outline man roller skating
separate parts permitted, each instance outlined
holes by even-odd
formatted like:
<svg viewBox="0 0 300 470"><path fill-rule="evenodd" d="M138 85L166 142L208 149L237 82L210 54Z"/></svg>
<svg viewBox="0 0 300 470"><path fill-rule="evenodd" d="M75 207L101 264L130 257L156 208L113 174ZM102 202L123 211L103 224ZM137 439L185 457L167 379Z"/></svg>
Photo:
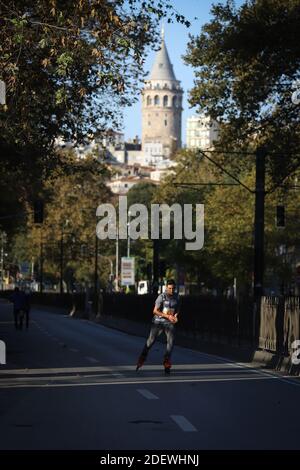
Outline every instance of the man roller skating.
<svg viewBox="0 0 300 470"><path fill-rule="evenodd" d="M164 369L166 374L169 375L171 368L171 357L174 341L174 335L175 325L178 321L179 305L179 301L178 296L175 292L175 284L174 280L168 280L165 293L159 295L156 300L153 312L153 318L149 336L138 360L136 370L140 369L144 363L147 357L149 351L155 342L158 336L163 332L166 334L167 342L163 363Z"/></svg>

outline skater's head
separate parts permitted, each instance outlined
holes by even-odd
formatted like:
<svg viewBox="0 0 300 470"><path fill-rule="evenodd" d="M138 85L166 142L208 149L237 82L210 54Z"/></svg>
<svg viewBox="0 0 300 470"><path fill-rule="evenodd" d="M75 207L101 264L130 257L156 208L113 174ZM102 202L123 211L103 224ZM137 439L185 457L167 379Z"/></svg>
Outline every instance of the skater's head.
<svg viewBox="0 0 300 470"><path fill-rule="evenodd" d="M176 288L175 281L173 279L169 279L168 281L167 279L166 290L167 294L169 295L173 295L175 291L175 286Z"/></svg>

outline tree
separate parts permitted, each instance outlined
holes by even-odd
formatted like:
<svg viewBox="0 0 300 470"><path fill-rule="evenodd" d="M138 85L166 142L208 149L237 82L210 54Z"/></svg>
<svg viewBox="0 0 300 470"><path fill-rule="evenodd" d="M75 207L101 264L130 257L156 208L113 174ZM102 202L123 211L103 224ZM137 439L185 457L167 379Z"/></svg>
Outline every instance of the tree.
<svg viewBox="0 0 300 470"><path fill-rule="evenodd" d="M177 203L183 207L184 204L192 204L194 208L197 203L205 203L207 195L211 192L211 187L204 184L213 180L215 171L213 167L208 165L206 160L196 152L189 150L182 150L176 153L175 160L176 166L162 181L155 193L153 202L158 203L165 203L170 205ZM185 271L185 281L198 281L198 283L205 281L206 285L211 283L211 274L207 257L206 244L201 251L185 251L185 240L160 240L160 250L161 256L166 260L169 274L173 276L180 271Z"/></svg>
<svg viewBox="0 0 300 470"><path fill-rule="evenodd" d="M201 282L210 288L217 287L222 290L232 284L235 277L240 291L250 291L252 283L253 269L253 242L254 194L246 190L254 191L255 183L253 160L245 165L240 164L240 180L243 185L223 185L235 183L229 176L224 174L198 151L183 150L178 153L176 159L177 165L173 174L166 177L155 193L155 203L203 203L205 207L205 236L203 250L192 252L185 251L181 241L170 240L162 248L163 256L171 268L178 264L185 271L187 280ZM297 187L289 191L281 187L266 197L265 226L265 238L267 269L267 287L275 286L281 280L289 284L294 283L299 246L298 238L299 226L299 202L300 194ZM276 208L278 204L285 205L286 225L285 229L277 229L275 221ZM294 184L294 178L288 178L287 183L291 188ZM266 185L271 186L272 179L269 174ZM246 157L240 154L240 161ZM294 262L288 263L289 257Z"/></svg>
<svg viewBox="0 0 300 470"><path fill-rule="evenodd" d="M8 4L0 3L0 62L1 78L7 83L7 107L1 109L0 120L2 141L15 145L17 148L33 144L44 150L52 146L54 139L61 134L68 140L79 142L94 135L101 130L108 128L109 124L118 125L118 108L131 103L137 93L138 87L143 76L143 66L148 46L155 46L157 37L157 19L169 14L169 20L176 19L184 23L184 18L173 10L168 1L145 0L141 2L136 0L120 0L113 2L106 0L68 0L64 1L56 0L13 0Z"/></svg>
<svg viewBox="0 0 300 470"><path fill-rule="evenodd" d="M4 192L10 201L17 200L9 215L19 212L18 203L27 200L33 200L35 194L41 190L44 181L60 161L54 150L55 138L61 137L76 144L89 141L111 127L116 128L120 125L122 107L131 103L136 99L143 75L143 66L148 46L155 48L160 18L166 17L171 21L187 22L184 17L175 11L168 0L92 0L13 0L8 3L0 1L0 79L6 83L7 101L6 106L0 105L0 153L1 157L0 174L2 190L0 194L0 215L7 215L7 207L2 201Z"/></svg>
<svg viewBox="0 0 300 470"><path fill-rule="evenodd" d="M141 182L136 184L128 191L127 195L128 207L136 203L144 204L147 208L149 211L155 192L156 188L155 184L147 182Z"/></svg>
<svg viewBox="0 0 300 470"><path fill-rule="evenodd" d="M297 35L300 23L300 0L251 0L244 3L240 8L236 8L233 1L228 0L226 5L218 4L212 8L213 19L204 26L201 35L191 38L185 60L195 68L196 82L190 93L190 103L222 123L219 149L228 150L247 148L260 145L266 146L270 156L267 162L275 181L287 175L299 164L299 156L295 157L295 153L299 153L299 108L291 100L293 82L300 76L300 46ZM224 154L221 161L229 163L233 160L233 155ZM275 153L281 155L284 151L284 158L278 158Z"/></svg>
<svg viewBox="0 0 300 470"><path fill-rule="evenodd" d="M110 175L107 169L92 155L87 155L85 159L79 159L72 153L61 153L61 159L68 168L72 167L72 171L68 175L64 168L56 168L44 184L43 193L45 201L45 217L42 225L34 224L32 209L27 206L27 226L20 229L15 238L14 247L12 251L15 261L19 262L34 259L38 271L40 262L41 242L43 245L44 271L44 277L50 276L57 281L60 277L61 257L63 265L63 275L65 279L75 279L79 283L92 282L94 274L95 242L96 234L96 210L99 204L110 201L112 195L105 184ZM99 265L103 283L108 281L109 265L100 260ZM113 247L107 242L102 241L99 245L99 255L108 255Z"/></svg>
<svg viewBox="0 0 300 470"><path fill-rule="evenodd" d="M149 240L141 239L135 240L131 240L131 256L135 256L135 262L137 273L137 278L144 279L148 278L149 272L147 274L147 266L152 262L153 254L153 245L150 232L150 215L149 217L148 223L149 233ZM147 182L140 182L133 186L127 193L127 199L128 209L132 205L137 203L145 205L149 215L151 210L151 204L153 200L156 189L157 189L155 184ZM120 241L120 249L126 252L125 241Z"/></svg>

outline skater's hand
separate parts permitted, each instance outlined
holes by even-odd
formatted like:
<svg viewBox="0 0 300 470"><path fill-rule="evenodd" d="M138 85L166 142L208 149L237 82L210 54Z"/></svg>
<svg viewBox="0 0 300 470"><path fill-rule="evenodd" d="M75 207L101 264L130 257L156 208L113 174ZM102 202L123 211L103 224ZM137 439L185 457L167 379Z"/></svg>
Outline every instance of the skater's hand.
<svg viewBox="0 0 300 470"><path fill-rule="evenodd" d="M169 314L168 316L168 320L172 323L177 323L178 320L176 315Z"/></svg>

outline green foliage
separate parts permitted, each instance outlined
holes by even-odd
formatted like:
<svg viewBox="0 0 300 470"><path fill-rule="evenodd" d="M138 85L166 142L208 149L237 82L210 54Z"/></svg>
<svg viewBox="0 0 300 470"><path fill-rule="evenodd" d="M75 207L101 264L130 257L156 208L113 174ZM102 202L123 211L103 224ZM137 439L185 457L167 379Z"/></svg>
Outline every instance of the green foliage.
<svg viewBox="0 0 300 470"><path fill-rule="evenodd" d="M136 203L139 203L144 205L149 209L153 199L155 193L155 189L156 187L153 183L142 182L135 185L129 190L127 194L127 198L128 206L132 205Z"/></svg>
<svg viewBox="0 0 300 470"><path fill-rule="evenodd" d="M226 5L218 4L212 8L213 19L204 26L200 35L191 39L185 59L195 70L196 82L190 93L190 103L221 122L221 139L218 147L222 150L245 149L263 144L267 147L268 154L285 152L284 165L272 156L268 159L268 164L274 178L289 173L295 163L299 165L299 157L295 157L294 153L299 153L299 107L292 103L291 97L293 81L300 77L300 44L298 38L300 19L300 5L298 0L257 0L245 2L240 8L236 8L233 1L227 1Z"/></svg>
<svg viewBox="0 0 300 470"><path fill-rule="evenodd" d="M43 185L43 181L59 163L54 150L55 138L60 137L74 143L88 143L104 131L111 128L117 129L121 123L121 111L124 106L132 104L137 98L144 74L143 67L148 49L157 45L159 23L156 19L166 16L173 21L182 21L168 0L146 0L142 3L138 0L119 0L115 2L104 0L13 0L0 3L0 79L6 83L6 106L0 105L0 180L11 193L11 198L18 194L18 203L33 199ZM0 195L0 212L6 213L6 208L2 203L2 189Z"/></svg>
<svg viewBox="0 0 300 470"><path fill-rule="evenodd" d="M191 252L185 251L183 241L174 240L161 242L161 253L166 260L168 266L173 269L178 266L185 271L186 280L206 283L207 287L217 287L223 289L232 284L235 277L240 289L250 289L253 275L254 212L255 195L242 186L223 186L222 183L235 183L232 179L222 173L199 152L182 151L177 154L175 174L167 176L155 193L155 202L160 203L203 203L205 207L205 237L203 250ZM290 282L294 279L297 259L296 254L298 247L300 193L298 189L290 190L281 187L266 197L265 210L265 235L267 278L270 283L283 279ZM253 192L255 187L255 170L252 156L243 168L242 162L243 154L233 156L240 159L240 181ZM287 220L285 229L277 229L275 222L276 207L279 203L285 206ZM295 184L292 177L287 180L287 186L291 187ZM272 184L272 179L269 175L266 183L269 188ZM282 245L288 254L280 254Z"/></svg>
<svg viewBox="0 0 300 470"><path fill-rule="evenodd" d="M143 65L148 47L155 47L157 42L158 26L157 17L168 16L171 20L182 21L167 0L146 0L142 6L139 0L110 2L101 0L60 1L56 0L13 0L7 5L3 1L0 6L0 76L7 86L7 106L0 110L0 129L1 139L12 145L25 146L32 141L42 150L51 148L55 137L63 135L66 140L74 140L82 142L104 128L117 127L120 123L120 107L130 104L135 100L143 77Z"/></svg>
<svg viewBox="0 0 300 470"><path fill-rule="evenodd" d="M54 170L44 183L43 194L45 201L45 217L43 225L34 225L31 206L27 206L27 229L16 235L12 255L15 261L29 260L34 259L37 267L40 261L41 241L43 245L45 276L58 280L60 271L61 244L63 243L64 273L65 280L73 278L82 283L93 281L95 257L96 220L95 213L99 204L110 201L111 195L105 184L109 176L109 172L92 154L83 159L79 159L71 153L62 153L60 157L64 167ZM99 247L99 258L100 274L103 284L107 282L110 265L105 259L101 261L101 254L109 254L112 247L109 243L102 241Z"/></svg>

